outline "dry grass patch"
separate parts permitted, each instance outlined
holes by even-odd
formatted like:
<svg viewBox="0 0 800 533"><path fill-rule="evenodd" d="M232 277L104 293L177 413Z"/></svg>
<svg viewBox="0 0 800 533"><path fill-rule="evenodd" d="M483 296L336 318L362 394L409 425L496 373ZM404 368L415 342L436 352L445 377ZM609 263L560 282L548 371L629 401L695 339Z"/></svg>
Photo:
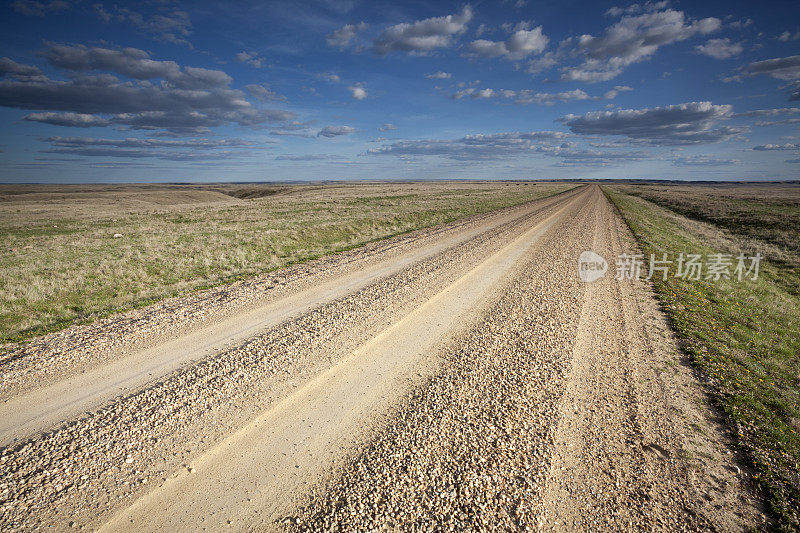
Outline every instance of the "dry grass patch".
<svg viewBox="0 0 800 533"><path fill-rule="evenodd" d="M539 198L569 189L573 185L551 184L472 182L383 183L282 186L264 185L0 186L0 233L3 243L0 252L0 341L16 340L131 307L142 305L177 293L223 283L376 240Z"/></svg>

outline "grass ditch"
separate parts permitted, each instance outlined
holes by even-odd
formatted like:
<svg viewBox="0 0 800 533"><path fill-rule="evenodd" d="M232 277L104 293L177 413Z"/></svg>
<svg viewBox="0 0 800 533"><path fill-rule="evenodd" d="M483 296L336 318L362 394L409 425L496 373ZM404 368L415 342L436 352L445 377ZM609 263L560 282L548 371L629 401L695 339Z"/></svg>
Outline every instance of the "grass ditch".
<svg viewBox="0 0 800 533"><path fill-rule="evenodd" d="M775 517L777 531L797 531L800 527L800 356L800 299L790 288L797 285L783 281L784 276L798 276L798 270L763 260L758 280L721 279L717 281L676 278L672 270L665 281L658 274L652 278L653 287L693 363L707 379L715 400L726 416L736 441L752 464L756 484L764 495L769 509ZM758 250L742 249L743 242L733 233L720 230L718 238L707 239L708 228L701 230L701 224L653 202L629 194L631 187L604 187L604 192L619 210L635 236L646 258L653 254L659 259L664 252L672 259L680 253L714 254L743 252L751 255ZM679 201L672 197L670 205Z"/></svg>

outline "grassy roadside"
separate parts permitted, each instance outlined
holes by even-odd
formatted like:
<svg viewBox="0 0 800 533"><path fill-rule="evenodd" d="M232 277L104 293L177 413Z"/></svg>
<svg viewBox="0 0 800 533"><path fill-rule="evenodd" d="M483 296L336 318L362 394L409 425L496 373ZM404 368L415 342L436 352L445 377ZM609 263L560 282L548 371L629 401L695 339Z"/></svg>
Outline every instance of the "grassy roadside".
<svg viewBox="0 0 800 533"><path fill-rule="evenodd" d="M23 195L16 190L0 197L0 343L22 340L119 311L146 305L159 299L240 279L403 233L448 222L562 192L575 185L551 184L432 183L428 184L382 184L297 187L284 194L259 195L255 190L240 198L217 191L187 187L158 190L117 187L112 190L87 187L54 193L40 187Z"/></svg>
<svg viewBox="0 0 800 533"><path fill-rule="evenodd" d="M653 286L694 364L707 377L719 405L725 413L741 447L745 451L755 470L755 481L765 494L769 508L776 517L778 530L800 530L800 356L800 298L790 290L796 283L785 283L784 276L798 276L797 270L762 261L759 280L742 280L698 281L674 277L672 269L666 280L654 275ZM603 187L607 196L617 207L634 234L645 256L666 254L675 259L680 252L703 254L744 252L750 254L758 250L743 249L735 237L716 240L712 246L694 230L692 221L652 202L623 193L616 187Z"/></svg>

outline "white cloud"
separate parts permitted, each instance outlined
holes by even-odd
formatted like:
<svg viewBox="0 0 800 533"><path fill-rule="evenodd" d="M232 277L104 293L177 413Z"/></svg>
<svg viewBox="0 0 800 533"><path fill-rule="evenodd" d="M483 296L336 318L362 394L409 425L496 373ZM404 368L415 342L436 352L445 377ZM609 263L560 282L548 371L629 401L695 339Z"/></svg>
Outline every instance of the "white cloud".
<svg viewBox="0 0 800 533"><path fill-rule="evenodd" d="M753 147L753 150L760 151L781 151L800 150L800 144L794 144L789 143L780 145L776 144L769 144L761 145Z"/></svg>
<svg viewBox="0 0 800 533"><path fill-rule="evenodd" d="M529 104L534 103L542 105L552 105L558 102L562 102L588 100L592 98L584 91L580 89L556 93L534 93L530 91L523 90L516 93L515 102L519 104Z"/></svg>
<svg viewBox="0 0 800 533"><path fill-rule="evenodd" d="M791 33L790 31L785 31L777 37L777 40L784 42L787 42L800 39L800 32Z"/></svg>
<svg viewBox="0 0 800 533"><path fill-rule="evenodd" d="M280 155L275 157L275 160L294 161L312 161L329 160L342 159L343 157L338 155L326 154L306 154L304 155Z"/></svg>
<svg viewBox="0 0 800 533"><path fill-rule="evenodd" d="M363 100L368 96L366 91L361 84L356 84L356 85L348 87L348 89L351 93L351 97L357 100Z"/></svg>
<svg viewBox="0 0 800 533"><path fill-rule="evenodd" d="M531 60L527 66L527 72L531 74L537 74L554 66L558 63L558 55L552 52L547 52L547 53L538 58Z"/></svg>
<svg viewBox="0 0 800 533"><path fill-rule="evenodd" d="M240 62L244 62L255 68L263 68L265 60L258 53L242 51L236 54L236 60Z"/></svg>
<svg viewBox="0 0 800 533"><path fill-rule="evenodd" d="M753 24L753 20L749 18L745 18L747 19L742 19L727 23L727 27L735 29L740 29L748 27Z"/></svg>
<svg viewBox="0 0 800 533"><path fill-rule="evenodd" d="M615 6L606 11L606 15L616 17L623 14L632 15L647 12L658 11L666 8L669 4L669 0L661 0L663 1L653 2L649 1L642 5L635 3L623 8Z"/></svg>
<svg viewBox="0 0 800 533"><path fill-rule="evenodd" d="M397 130L399 128L395 125L390 123L387 123L377 129L382 132L389 131Z"/></svg>
<svg viewBox="0 0 800 533"><path fill-rule="evenodd" d="M800 113L800 108L777 108L775 109L765 109L748 111L734 114L733 117L750 117L773 116L782 116L792 114Z"/></svg>
<svg viewBox="0 0 800 533"><path fill-rule="evenodd" d="M41 81L47 79L39 68L31 65L18 63L7 57L2 57L0 60L0 76L4 76L9 75L18 80L25 81Z"/></svg>
<svg viewBox="0 0 800 533"><path fill-rule="evenodd" d="M515 32L505 41L476 40L469 44L468 49L473 53L482 57L492 58L501 57L511 60L517 60L522 59L534 53L541 53L546 47L549 41L548 37L542 33L542 27L540 26L531 30L521 29Z"/></svg>
<svg viewBox="0 0 800 533"><path fill-rule="evenodd" d="M254 84L249 84L244 87L252 96L258 100L266 102L269 101L286 101L285 97L274 92L264 85Z"/></svg>
<svg viewBox="0 0 800 533"><path fill-rule="evenodd" d="M63 45L48 43L43 55L52 66L73 71L86 71L105 70L140 80L163 79L176 88L189 90L219 88L228 86L233 79L223 71L194 67L181 67L173 61L159 61L151 60L148 53L140 49L126 48L119 50L79 45Z"/></svg>
<svg viewBox="0 0 800 533"><path fill-rule="evenodd" d="M317 133L318 138L320 136L330 138L346 135L356 132L355 128L348 126L326 126Z"/></svg>
<svg viewBox="0 0 800 533"><path fill-rule="evenodd" d="M530 104L551 105L561 102L602 99L600 96L591 96L581 89L577 89L555 93L535 92L531 90L519 90L519 91L504 89L495 90L490 88L480 89L470 87L461 89L450 95L452 99L459 100L468 97L475 99L504 98L514 100L516 104L526 105ZM626 86L617 86L604 94L603 98L614 99L620 92L634 89Z"/></svg>
<svg viewBox="0 0 800 533"><path fill-rule="evenodd" d="M336 47L343 49L349 46L356 38L359 32L363 31L369 26L364 22L357 24L348 24L326 36L326 41L329 46Z"/></svg>
<svg viewBox="0 0 800 533"><path fill-rule="evenodd" d="M677 157L672 160L673 165L678 166L727 166L741 163L740 161L732 159L724 159L701 155L694 155L696 156L682 157Z"/></svg>
<svg viewBox="0 0 800 533"><path fill-rule="evenodd" d="M590 82L607 81L619 75L629 65L649 59L662 46L685 40L696 35L712 33L720 29L721 21L716 18L707 18L695 21L686 21L684 13L672 9L635 16L627 16L608 28L602 36L583 35L579 37L576 51L586 56L583 64L576 67L565 67L562 71L562 80Z"/></svg>
<svg viewBox="0 0 800 533"><path fill-rule="evenodd" d="M129 24L158 40L162 41L191 46L187 39L191 34L192 23L187 12L169 7L165 2L160 8L156 7L143 14L124 7L113 6L113 12L106 10L104 6L98 3L93 6L98 17L105 23L116 22Z"/></svg>
<svg viewBox="0 0 800 533"><path fill-rule="evenodd" d="M252 148L256 143L239 139L225 140L197 139L174 140L129 138L125 139L112 139L81 137L55 137L40 139L53 147L44 153L90 157L153 158L178 161L226 159L243 155L243 151L220 150L220 148Z"/></svg>
<svg viewBox="0 0 800 533"><path fill-rule="evenodd" d="M793 125L800 124L800 118L789 118L787 119L771 121L759 121L755 123L756 126L763 127L775 126L784 125Z"/></svg>
<svg viewBox="0 0 800 533"><path fill-rule="evenodd" d="M743 50L743 46L739 43L733 42L728 38L721 39L710 39L706 44L696 46L696 50L702 54L719 60L727 59L739 55Z"/></svg>
<svg viewBox="0 0 800 533"><path fill-rule="evenodd" d="M441 71L439 71L434 73L426 75L426 78L431 79L449 79L453 76L449 73Z"/></svg>
<svg viewBox="0 0 800 533"><path fill-rule="evenodd" d="M692 102L682 104L651 108L608 111L595 111L580 115L569 115L558 119L574 133L588 135L617 135L624 136L632 140L657 145L685 145L715 142L729 139L746 131L746 128L726 126L712 129L716 122L730 118L733 114L731 105L714 105L710 102Z"/></svg>
<svg viewBox="0 0 800 533"><path fill-rule="evenodd" d="M320 74L317 76L325 80L333 83L337 83L341 81L341 79L339 75L331 73L322 73L324 74Z"/></svg>
<svg viewBox="0 0 800 533"><path fill-rule="evenodd" d="M615 86L614 88L604 93L603 97L606 99L614 99L622 92L633 91L633 88L628 86Z"/></svg>
<svg viewBox="0 0 800 533"><path fill-rule="evenodd" d="M800 79L800 55L764 60L751 63L739 69L742 75L748 76L765 75L778 79L785 80L793 80Z"/></svg>
<svg viewBox="0 0 800 533"><path fill-rule="evenodd" d="M122 126L132 129L188 134L206 133L209 128L236 123L243 126L291 120L295 115L288 111L258 108L248 101L244 92L229 88L231 79L224 71L180 66L176 62L151 60L146 52L131 48L115 50L82 46L48 45L43 55L55 67L67 69L71 79L67 81L54 80L14 62L0 61L0 67L13 78L0 80L0 106L44 112L31 114L27 119L57 125L83 127L87 124ZM116 76L97 70L105 70L126 76L132 80L120 80ZM86 115L96 115L93 120Z"/></svg>
<svg viewBox="0 0 800 533"><path fill-rule="evenodd" d="M74 113L64 113L45 112L41 113L32 113L24 116L23 119L27 121L32 121L61 126L86 128L91 127L101 127L110 125L112 123L107 119L92 114Z"/></svg>
<svg viewBox="0 0 800 533"><path fill-rule="evenodd" d="M464 32L473 15L471 7L468 5L463 8L462 13L426 19L410 23L403 23L387 28L374 43L373 49L377 54L382 55L399 51L418 54L422 54L451 45L453 36Z"/></svg>
<svg viewBox="0 0 800 533"><path fill-rule="evenodd" d="M604 166L626 161L642 160L648 157L646 153L639 151L606 151L577 148L573 143L568 142L570 135L562 132L547 131L515 132L482 135L468 135L459 139L447 140L415 140L401 141L368 150L366 155L389 155L403 158L433 156L459 161L485 161L521 157L542 156L561 159L561 165Z"/></svg>

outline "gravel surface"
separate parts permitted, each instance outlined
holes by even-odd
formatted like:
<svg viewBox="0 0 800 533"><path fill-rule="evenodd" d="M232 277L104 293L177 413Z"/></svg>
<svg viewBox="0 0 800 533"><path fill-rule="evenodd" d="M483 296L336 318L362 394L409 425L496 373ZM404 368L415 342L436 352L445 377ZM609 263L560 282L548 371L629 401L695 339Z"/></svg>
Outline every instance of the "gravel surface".
<svg viewBox="0 0 800 533"><path fill-rule="evenodd" d="M512 212L511 221L495 225L479 235L351 295L288 321L245 343L183 369L141 391L126 396L42 436L0 450L0 522L5 530L28 530L48 524L63 527L72 522L78 525L98 525L99 519L167 477L275 401L342 357L459 277L467 269L529 226L529 221L556 210L551 199Z"/></svg>
<svg viewBox="0 0 800 533"><path fill-rule="evenodd" d="M409 395L365 449L312 495L302 507L279 523L284 529L304 531L341 530L371 531L388 529L461 531L466 530L745 530L763 522L761 510L742 478L730 475L738 470L722 437L703 448L708 456L691 460L699 435L686 438L691 423L709 415L696 412L697 396L682 404L685 387L702 396L688 372L643 385L640 381L659 357L675 358L677 353L662 324L641 322L632 293L646 289L610 279L584 286L576 277L576 259L582 250L592 249L610 257L621 251L619 222L606 202L597 200L553 232L552 240L539 248L500 301L473 332L442 350L441 371ZM649 345L652 341L667 344L655 358ZM649 294L641 305L654 303Z"/></svg>

